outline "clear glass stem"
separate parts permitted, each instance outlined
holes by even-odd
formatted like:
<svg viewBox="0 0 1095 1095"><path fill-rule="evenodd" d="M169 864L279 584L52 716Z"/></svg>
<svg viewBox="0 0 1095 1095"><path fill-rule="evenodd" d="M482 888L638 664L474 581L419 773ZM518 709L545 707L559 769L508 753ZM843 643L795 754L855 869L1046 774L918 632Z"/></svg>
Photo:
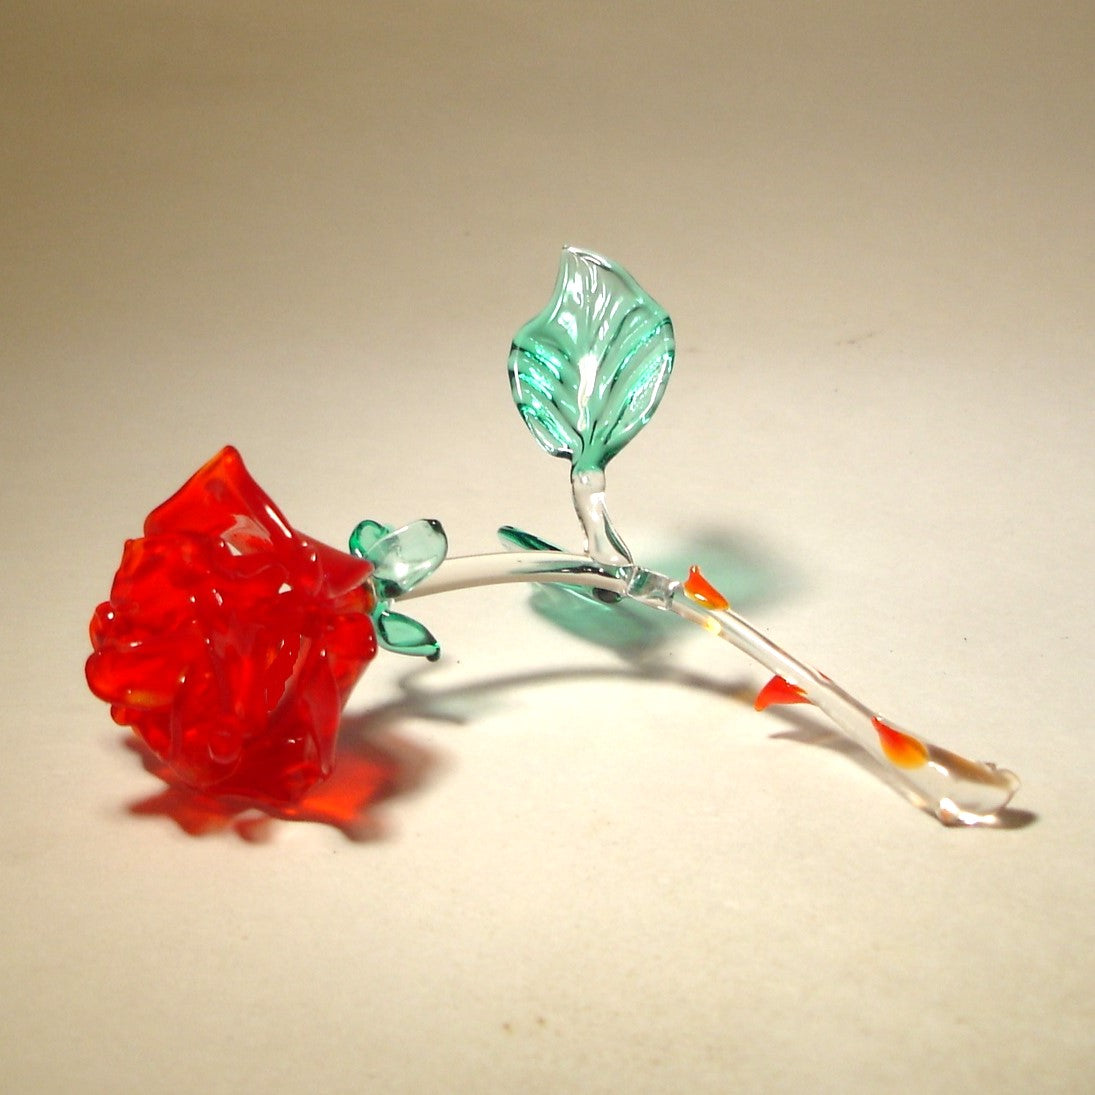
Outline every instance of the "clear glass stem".
<svg viewBox="0 0 1095 1095"><path fill-rule="evenodd" d="M755 629L750 623L731 611L716 611L691 603L680 588L674 591L670 610L747 652L800 695L793 702L807 702L822 710L844 735L860 746L880 764L890 780L916 804L947 824L992 824L1020 786L1015 774L987 762L974 761L913 735L880 716L825 675L794 658Z"/></svg>
<svg viewBox="0 0 1095 1095"><path fill-rule="evenodd" d="M632 555L613 525L607 511L605 499L605 472L598 469L582 472L572 470L571 475L572 498L575 510L585 535L587 555L598 562L619 565L632 564Z"/></svg>
<svg viewBox="0 0 1095 1095"><path fill-rule="evenodd" d="M446 558L433 574L399 597L400 602L432 594L487 585L511 583L561 583L607 589L622 596L626 595L631 574L636 568L634 564L617 565L597 562L587 555L548 551L526 551L452 557Z"/></svg>
<svg viewBox="0 0 1095 1095"><path fill-rule="evenodd" d="M781 680L780 697L771 702L810 703L830 718L840 732L870 754L886 772L891 782L913 802L947 824L992 824L1020 786L1016 775L987 762L972 761L911 734L885 720L822 673L792 657L733 611L712 609L690 599L681 582L625 561L601 562L587 555L534 551L448 558L435 573L399 599L410 599L438 592L509 582L564 583L608 591L662 611L669 611L743 650Z"/></svg>

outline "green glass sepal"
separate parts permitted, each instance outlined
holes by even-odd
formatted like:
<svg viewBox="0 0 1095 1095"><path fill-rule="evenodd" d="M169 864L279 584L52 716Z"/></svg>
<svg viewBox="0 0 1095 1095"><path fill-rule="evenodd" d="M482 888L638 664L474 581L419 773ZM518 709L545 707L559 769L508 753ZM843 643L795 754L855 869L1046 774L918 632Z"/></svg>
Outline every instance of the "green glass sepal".
<svg viewBox="0 0 1095 1095"><path fill-rule="evenodd" d="M398 529L367 518L358 524L349 537L349 549L354 556L368 560L374 566L370 580L377 604L371 614L379 645L390 652L423 657L435 662L440 656L440 645L430 631L417 620L387 608L390 601L408 592L435 571L447 555L447 537L440 522L430 519L420 520Z"/></svg>
<svg viewBox="0 0 1095 1095"><path fill-rule="evenodd" d="M394 530L389 527L370 520L362 521L350 536L350 552L372 563L374 569L372 578L378 599L386 600L393 599L408 592L437 569L447 553L447 538L440 523L431 519L423 519Z"/></svg>
<svg viewBox="0 0 1095 1095"><path fill-rule="evenodd" d="M367 518L360 522L352 532L349 539L349 548L351 553L360 558L370 559L369 553L375 544L386 535L393 531L392 527Z"/></svg>
<svg viewBox="0 0 1095 1095"><path fill-rule="evenodd" d="M499 527L497 534L503 545L514 550L527 551L542 551L561 552L563 549L536 535L511 525ZM620 601L620 595L613 592L563 583L544 583L538 587L549 592L554 590L580 598L584 602L595 604L601 607L607 607Z"/></svg>
<svg viewBox="0 0 1095 1095"><path fill-rule="evenodd" d="M576 472L600 471L654 415L672 370L675 348L672 324L667 312L621 267L587 250L564 248L554 296L546 309L515 334L509 361L512 396L526 424L542 448L551 455L569 458Z"/></svg>
<svg viewBox="0 0 1095 1095"><path fill-rule="evenodd" d="M397 612L383 609L373 616L379 644L389 652L413 656L423 656L432 662L440 658L440 645L430 631L417 620Z"/></svg>

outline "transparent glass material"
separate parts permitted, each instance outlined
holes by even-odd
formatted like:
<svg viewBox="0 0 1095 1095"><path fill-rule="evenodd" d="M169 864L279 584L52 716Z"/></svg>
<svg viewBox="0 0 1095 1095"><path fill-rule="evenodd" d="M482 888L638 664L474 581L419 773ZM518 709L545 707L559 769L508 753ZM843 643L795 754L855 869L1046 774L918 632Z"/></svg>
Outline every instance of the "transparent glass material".
<svg viewBox="0 0 1095 1095"><path fill-rule="evenodd" d="M775 675L756 697L758 711L775 704L811 703L846 736L867 751L910 798L946 823L974 824L993 820L1019 787L1016 776L993 765L968 760L898 728L845 691L825 675L794 659L731 610L729 602L694 566L683 582L638 566L608 514L604 467L649 421L660 402L674 364L673 328L666 311L620 266L581 248L564 248L553 295L545 309L516 332L508 363L514 403L543 451L571 460L571 498L585 538L583 554L566 554L539 536L506 526L501 532L504 543L519 550L514 555L453 558L409 595L490 582L527 581L560 583L575 592L588 588L597 600L610 604L625 598L657 610L670 612L739 647Z"/></svg>
<svg viewBox="0 0 1095 1095"><path fill-rule="evenodd" d="M758 696L758 709L778 703L811 703L831 720L840 732L870 754L881 767L887 779L911 800L946 824L992 824L1020 786L1015 774L992 764L970 760L897 728L820 672L796 660L730 609L726 600L695 570L686 583L633 564L603 565L582 554L537 550L506 554L454 557L407 595L408 599L433 593L490 584L533 581L603 589L655 610L671 612L741 649L777 676Z"/></svg>
<svg viewBox="0 0 1095 1095"><path fill-rule="evenodd" d="M780 703L810 703L825 714L841 732L869 753L885 770L890 781L901 788L918 805L930 810L944 823L980 824L993 821L1020 786L1015 774L987 763L970 760L906 732L885 720L822 673L798 661L768 639L744 619L728 609L714 609L697 602L695 596L678 584L673 589L669 610L742 649L776 675L766 688L772 690L767 698L763 689L758 696L757 709Z"/></svg>

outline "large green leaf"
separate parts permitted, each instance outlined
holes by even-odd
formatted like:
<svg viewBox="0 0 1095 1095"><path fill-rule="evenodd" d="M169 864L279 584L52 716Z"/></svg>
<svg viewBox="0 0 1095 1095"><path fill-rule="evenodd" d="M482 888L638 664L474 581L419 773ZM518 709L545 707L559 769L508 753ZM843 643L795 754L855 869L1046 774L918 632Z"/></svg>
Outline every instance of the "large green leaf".
<svg viewBox="0 0 1095 1095"><path fill-rule="evenodd" d="M661 398L674 362L674 341L671 321L665 310L645 292L624 269L591 252L567 247L563 252L555 295L546 309L516 332L509 360L512 395L524 419L539 444L550 454L571 459L575 472L601 470L651 418Z"/></svg>

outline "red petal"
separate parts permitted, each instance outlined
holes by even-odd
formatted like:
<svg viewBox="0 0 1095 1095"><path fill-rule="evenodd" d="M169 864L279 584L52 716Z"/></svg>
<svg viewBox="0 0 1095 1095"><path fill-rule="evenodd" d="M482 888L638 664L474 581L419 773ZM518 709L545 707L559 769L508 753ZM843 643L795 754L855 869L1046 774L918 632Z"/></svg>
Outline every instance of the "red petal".
<svg viewBox="0 0 1095 1095"><path fill-rule="evenodd" d="M171 497L146 517L144 529L146 536L167 532L185 532L222 539L241 552L253 552L276 547L294 539L294 532L278 508L249 474L238 451L233 446L226 446L200 469Z"/></svg>
<svg viewBox="0 0 1095 1095"><path fill-rule="evenodd" d="M372 564L366 560L357 558L318 541L308 539L306 543L310 550L314 552L322 569L327 593L333 597L339 597L363 585L373 569ZM371 603L366 611L371 611L373 606Z"/></svg>

